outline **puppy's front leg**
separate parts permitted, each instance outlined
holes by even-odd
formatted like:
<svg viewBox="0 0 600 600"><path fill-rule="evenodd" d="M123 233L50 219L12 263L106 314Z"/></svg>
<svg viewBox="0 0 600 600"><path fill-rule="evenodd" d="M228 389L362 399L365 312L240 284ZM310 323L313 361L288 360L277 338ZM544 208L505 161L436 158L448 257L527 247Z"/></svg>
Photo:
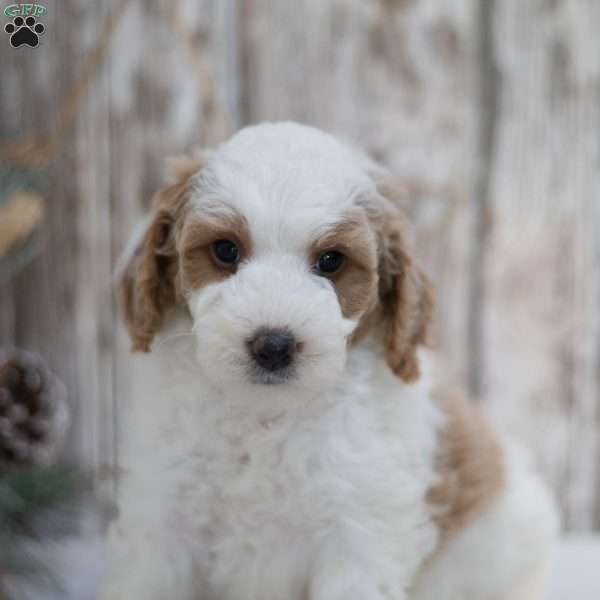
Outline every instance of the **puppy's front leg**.
<svg viewBox="0 0 600 600"><path fill-rule="evenodd" d="M404 600L406 595L402 592L391 593L385 583L378 582L377 578L364 572L360 566L349 564L341 569L333 570L329 575L323 574L317 579L313 581L310 594L310 600Z"/></svg>
<svg viewBox="0 0 600 600"><path fill-rule="evenodd" d="M404 579L401 566L387 557L383 546L358 536L330 536L316 557L310 583L310 600L405 600Z"/></svg>
<svg viewBox="0 0 600 600"><path fill-rule="evenodd" d="M101 600L197 600L200 596L194 577L192 559L186 548L168 537L168 533L142 531L116 523L110 533L108 547L108 565Z"/></svg>

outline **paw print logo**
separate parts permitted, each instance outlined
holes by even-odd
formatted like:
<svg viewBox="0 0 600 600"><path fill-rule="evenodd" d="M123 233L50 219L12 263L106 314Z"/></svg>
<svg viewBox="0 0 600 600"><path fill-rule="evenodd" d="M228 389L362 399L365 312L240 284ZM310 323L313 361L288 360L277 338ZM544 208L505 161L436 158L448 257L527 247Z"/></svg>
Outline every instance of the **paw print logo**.
<svg viewBox="0 0 600 600"><path fill-rule="evenodd" d="M25 20L20 15L14 18L12 23L7 23L4 29L6 33L10 35L10 44L15 48L23 45L27 45L31 47L36 47L39 43L39 36L44 34L45 30L45 26L41 23L37 23L35 17L29 15Z"/></svg>

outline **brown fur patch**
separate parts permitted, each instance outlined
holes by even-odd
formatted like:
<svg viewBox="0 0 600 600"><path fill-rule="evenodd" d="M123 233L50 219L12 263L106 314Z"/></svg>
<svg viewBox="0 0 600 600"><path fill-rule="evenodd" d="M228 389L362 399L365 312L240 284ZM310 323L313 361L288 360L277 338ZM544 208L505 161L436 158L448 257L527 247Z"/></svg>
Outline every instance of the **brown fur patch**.
<svg viewBox="0 0 600 600"><path fill-rule="evenodd" d="M366 313L374 306L377 300L377 252L376 243L366 217L361 212L349 216L321 236L313 245L311 249L311 263L314 264L321 253L328 250L337 250L346 256L346 262L337 273L333 273L329 278L334 284L343 314L347 318L353 318Z"/></svg>
<svg viewBox="0 0 600 600"><path fill-rule="evenodd" d="M226 214L220 217L213 215L209 216L198 213L188 215L183 226L178 246L179 250L183 290L190 290L197 289L212 282L222 280L234 272L235 268L228 269L216 262L210 246L219 239L227 239L235 242L239 249L242 261L251 255L251 241L246 221L243 217L235 214Z"/></svg>
<svg viewBox="0 0 600 600"><path fill-rule="evenodd" d="M447 422L439 437L435 466L439 481L429 489L426 498L433 518L440 532L439 550L443 547L450 539L472 522L475 517L493 501L505 484L505 473L502 450L494 432L476 406L471 404L459 393L439 388L433 394L435 400L446 416Z"/></svg>

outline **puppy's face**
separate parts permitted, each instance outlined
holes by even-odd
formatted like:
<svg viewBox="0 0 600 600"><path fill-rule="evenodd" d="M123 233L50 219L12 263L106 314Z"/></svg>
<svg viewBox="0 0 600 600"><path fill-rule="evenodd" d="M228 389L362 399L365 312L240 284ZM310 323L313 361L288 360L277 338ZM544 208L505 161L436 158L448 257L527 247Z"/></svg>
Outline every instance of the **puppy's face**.
<svg viewBox="0 0 600 600"><path fill-rule="evenodd" d="M206 377L218 386L288 386L317 391L330 387L342 376L348 347L370 331L380 335L390 368L408 382L418 376L415 347L424 340L432 308L427 281L413 265L407 247L404 222L397 208L379 193L366 162L329 136L310 128L281 123L244 129L201 164L190 160L179 165L175 183L159 192L151 221L121 283L121 296L127 324L136 349L148 351L166 313L176 304L186 304L192 317L198 364Z"/></svg>

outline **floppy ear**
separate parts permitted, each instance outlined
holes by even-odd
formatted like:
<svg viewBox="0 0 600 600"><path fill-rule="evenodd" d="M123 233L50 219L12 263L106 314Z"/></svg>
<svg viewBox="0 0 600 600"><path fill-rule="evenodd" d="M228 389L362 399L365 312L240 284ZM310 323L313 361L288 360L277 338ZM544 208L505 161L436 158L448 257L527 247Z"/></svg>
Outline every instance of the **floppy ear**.
<svg viewBox="0 0 600 600"><path fill-rule="evenodd" d="M131 339L133 350L148 352L154 337L162 325L165 314L180 301L179 262L176 244L177 228L186 207L190 177L201 168L201 160L184 157L170 162L169 169L174 182L158 192L153 201L153 207L149 220L138 233L134 236L118 274L118 290L121 311Z"/></svg>
<svg viewBox="0 0 600 600"><path fill-rule="evenodd" d="M408 226L400 210L386 199L382 198L386 206L381 224L379 271L380 280L379 287L380 301L383 312L385 356L389 366L394 373L406 382L417 380L420 374L417 353L417 346L427 343L434 310L433 291L430 281L414 262L409 244Z"/></svg>

